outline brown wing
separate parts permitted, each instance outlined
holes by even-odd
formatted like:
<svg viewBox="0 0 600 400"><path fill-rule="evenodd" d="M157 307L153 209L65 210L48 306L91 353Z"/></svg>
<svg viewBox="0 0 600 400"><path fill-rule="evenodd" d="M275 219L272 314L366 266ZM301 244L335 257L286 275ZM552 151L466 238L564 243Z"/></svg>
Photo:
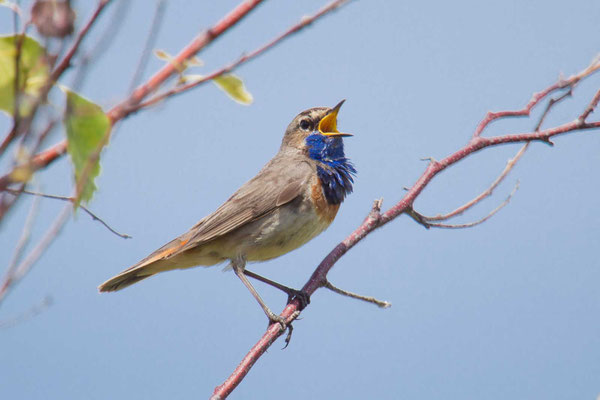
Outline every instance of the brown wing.
<svg viewBox="0 0 600 400"><path fill-rule="evenodd" d="M180 252L214 239L242 226L266 214L281 205L286 204L302 194L313 173L313 168L302 155L280 153L271 160L255 177L246 183L213 213L200 221L188 232L180 237L187 242L182 246Z"/></svg>
<svg viewBox="0 0 600 400"><path fill-rule="evenodd" d="M277 207L293 200L302 194L314 171L312 166L299 154L286 154L280 152L252 179L245 184L214 212L200 221L187 232L166 244L139 262L99 286L99 291L112 291L119 290L165 269L163 262L191 248L214 239L263 216Z"/></svg>

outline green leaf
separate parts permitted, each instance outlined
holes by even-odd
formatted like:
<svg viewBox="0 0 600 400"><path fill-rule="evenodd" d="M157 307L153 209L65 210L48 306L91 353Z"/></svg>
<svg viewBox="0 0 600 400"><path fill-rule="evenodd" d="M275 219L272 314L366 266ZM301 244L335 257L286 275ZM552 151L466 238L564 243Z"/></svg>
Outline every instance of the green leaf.
<svg viewBox="0 0 600 400"><path fill-rule="evenodd" d="M20 115L27 116L31 111L31 105L34 99L37 97L49 74L49 67L47 63L45 50L37 41L26 35L22 40L19 73L19 86L22 90L21 105L19 109ZM4 111L12 115L14 111L15 95L14 91L15 85L15 58L18 40L21 40L19 35L12 35L10 36L0 36L0 110Z"/></svg>
<svg viewBox="0 0 600 400"><path fill-rule="evenodd" d="M73 91L67 90L67 106L64 121L67 137L67 150L74 166L75 174L75 181L79 191L79 196L75 205L77 207L80 201L89 202L97 188L94 182L100 171L99 156L102 149L108 142L111 126L109 118L98 105L84 98ZM83 174L85 182L80 180Z"/></svg>
<svg viewBox="0 0 600 400"><path fill-rule="evenodd" d="M241 104L245 105L249 105L253 102L253 98L251 94L247 91L242 80L238 77L232 74L225 74L220 76L213 79L214 83L221 89L230 97L235 101Z"/></svg>
<svg viewBox="0 0 600 400"><path fill-rule="evenodd" d="M189 67L195 67L202 66L203 64L202 60L195 56L192 57L180 63L176 62L174 57L167 52L163 50L159 49L155 49L153 52L155 56L159 59L167 62L172 64L179 74L183 74L185 70Z"/></svg>

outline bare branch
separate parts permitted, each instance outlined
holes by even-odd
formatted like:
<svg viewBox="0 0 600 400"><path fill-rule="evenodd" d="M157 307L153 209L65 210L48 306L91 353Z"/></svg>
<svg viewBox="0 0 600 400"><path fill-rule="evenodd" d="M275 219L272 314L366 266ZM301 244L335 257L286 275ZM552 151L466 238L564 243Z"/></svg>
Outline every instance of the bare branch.
<svg viewBox="0 0 600 400"><path fill-rule="evenodd" d="M117 5L114 9L111 16L110 21L105 28L101 36L91 49L87 51L80 57L75 76L72 81L72 88L76 91L83 83L88 67L92 61L100 59L105 52L110 46L124 24L122 23L126 18L127 14L132 2L130 1L119 1Z"/></svg>
<svg viewBox="0 0 600 400"><path fill-rule="evenodd" d="M517 181L514 188L506 199L486 216L476 221L468 223L460 224L447 224L432 222L425 216L420 215L420 218L415 218L416 211L415 213L414 209L409 215L415 219L418 223L422 224L426 224L427 228L433 227L437 228L456 229L470 228L480 224L488 220L500 210L508 204L519 187L519 182Z"/></svg>
<svg viewBox="0 0 600 400"><path fill-rule="evenodd" d="M491 196L494 190L504 179L513 168L523 155L527 149L530 143L526 142L513 158L509 159L503 171L487 189L475 198L451 212L443 215L427 216L420 214L423 219L427 221L429 226L435 226L437 225L430 223L434 221L443 221L460 215L489 196Z"/></svg>
<svg viewBox="0 0 600 400"><path fill-rule="evenodd" d="M144 71L159 33L162 23L166 6L165 0L157 0L153 19L137 66L132 78L128 92L132 92L139 83Z"/></svg>
<svg viewBox="0 0 600 400"><path fill-rule="evenodd" d="M31 206L24 225L22 231L21 235L13 253L13 256L5 273L5 281L9 280L11 276L14 276L17 266L22 257L23 251L30 240L31 234L31 229L36 216L39 204L39 198L35 198Z"/></svg>
<svg viewBox="0 0 600 400"><path fill-rule="evenodd" d="M133 238L129 234L120 233L113 228L101 218L99 217L86 207L82 205L78 206L85 211L92 219L99 222L104 226L111 232L116 235L122 238L126 239ZM60 196L25 190L22 190L21 193L31 195L38 197L67 201L73 204L77 201L75 197ZM5 191L11 193L16 194L17 190L5 189Z"/></svg>
<svg viewBox="0 0 600 400"><path fill-rule="evenodd" d="M112 0L99 0L99 1L92 15L77 36L74 42L67 53L58 65L52 72L41 89L39 94L32 103L29 116L20 120L18 125L14 125L9 135L19 136L19 132L28 132L39 107L43 103L54 84L69 66L73 57L79 48L79 46L106 6ZM66 141L63 141L49 149L33 157L31 161L28 163L32 170L35 171L47 165L66 152ZM14 181L12 175L14 170L0 178L0 192Z"/></svg>
<svg viewBox="0 0 600 400"><path fill-rule="evenodd" d="M587 117L595 110L597 106L600 101L600 89L599 89L583 113L579 116L578 120L582 123L586 121Z"/></svg>
<svg viewBox="0 0 600 400"><path fill-rule="evenodd" d="M1 284L0 285L0 305L12 287L23 278L31 269L34 264L41 256L58 235L67 221L72 209L72 205L68 203L59 214L44 236L36 246L20 264L14 269L10 275L5 275Z"/></svg>
<svg viewBox="0 0 600 400"><path fill-rule="evenodd" d="M0 321L0 329L4 329L12 327L28 320L40 314L46 310L52 305L53 301L51 296L46 296L39 304L35 305L28 310L21 314L7 320Z"/></svg>
<svg viewBox="0 0 600 400"><path fill-rule="evenodd" d="M193 57L201 50L238 22L264 0L248 0L240 4L211 28L205 31L193 40L173 58L172 62L166 64L143 84L138 87L128 98L113 108L107 113L113 125L137 110L150 104L140 105L146 97L157 90L167 79L178 73L176 66ZM348 2L350 0L334 0L326 6L314 16L308 18L308 23L300 22L272 41L254 52L243 57L234 64L239 65L244 58L244 62L261 54L278 43L284 38L301 29L310 23ZM66 141L61 141L33 157L31 164L34 170L42 169L66 153ZM234 67L230 65L214 72L205 77L207 81L229 71ZM10 172L0 178L0 191L12 183ZM196 86L203 82L195 81ZM162 99L154 99L153 103Z"/></svg>
<svg viewBox="0 0 600 400"><path fill-rule="evenodd" d="M480 123L477 127L473 135L474 138L479 137L485 128L492 122L501 118L529 116L532 109L541 101L549 95L557 90L569 87L573 87L578 84L580 80L589 76L597 71L600 67L600 58L596 57L586 69L566 79L560 79L554 84L540 92L534 94L526 106L520 110L495 112L488 112L484 119Z"/></svg>
<svg viewBox="0 0 600 400"><path fill-rule="evenodd" d="M243 54L238 60L230 64L212 72L205 76L192 82L178 86L153 97L145 102L139 104L129 111L132 112L151 106L167 98L184 92L214 79L233 70L243 64L261 55L285 39L301 30L319 18L343 5L349 0L337 0L329 3L312 16L305 16L298 22L267 43L247 54Z"/></svg>
<svg viewBox="0 0 600 400"><path fill-rule="evenodd" d="M573 90L573 86L571 86L568 91L567 91L560 96L556 98L551 98L543 112L534 130L539 131L546 117L554 105L555 105L562 101L566 98L572 96Z"/></svg>
<svg viewBox="0 0 600 400"><path fill-rule="evenodd" d="M379 300L373 297L365 296L361 295L341 289L335 286L328 281L326 281L323 287L324 287L338 294L356 299L374 304L381 308L388 308L392 305L390 302L384 301Z"/></svg>
<svg viewBox="0 0 600 400"><path fill-rule="evenodd" d="M506 117L528 115L531 109L551 93L557 90L573 86L600 68L600 60L595 60L588 68L566 80L561 80L533 96L524 109L516 111L504 111L496 113L488 113L467 145L439 161L432 159L423 173L399 202L383 213L370 213L363 223L333 249L320 263L302 289L306 293L310 296L320 287L326 286L328 272L343 255L369 234L402 214L411 212L414 201L432 179L442 171L466 157L485 148L508 143L527 143L534 140L548 142L552 136L600 128L600 122L588 122L577 120L547 129L523 133L503 135L486 138L480 136L484 129L494 120ZM244 378L254 364L279 336L283 334L277 324L273 324L266 331L223 384L216 387L211 399L225 399ZM292 299L281 312L280 317L285 318L288 324L292 321L300 308L299 299ZM514 192L499 206L483 219L472 224L481 223L488 219L509 202ZM596 104L593 99L590 103L595 110Z"/></svg>

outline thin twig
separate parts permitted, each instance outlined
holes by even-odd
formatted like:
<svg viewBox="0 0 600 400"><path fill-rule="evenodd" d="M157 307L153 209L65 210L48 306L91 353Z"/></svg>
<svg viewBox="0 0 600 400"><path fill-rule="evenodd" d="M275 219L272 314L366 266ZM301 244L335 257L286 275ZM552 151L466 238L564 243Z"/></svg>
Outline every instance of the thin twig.
<svg viewBox="0 0 600 400"><path fill-rule="evenodd" d="M25 187L26 183L21 180L21 183L18 189L8 199L6 191L0 193L0 224L5 214L19 198L21 192ZM38 136L36 141L32 148L29 151L29 155L35 153L48 135L54 128L58 121L56 120L50 120L44 129ZM15 165L12 172L13 176L18 175L26 176L27 175L32 174L35 169L31 167L31 164L26 163L22 164Z"/></svg>
<svg viewBox="0 0 600 400"><path fill-rule="evenodd" d="M523 155L527 149L530 143L526 142L513 158L509 159L503 171L489 187L475 198L451 212L441 215L439 214L435 216L425 216L420 214L423 219L431 226L436 226L430 222L437 221L444 221L462 214L469 209L491 195L496 187L501 183Z"/></svg>
<svg viewBox="0 0 600 400"><path fill-rule="evenodd" d="M31 234L31 229L36 216L40 200L37 196L33 201L24 224L21 235L18 242L14 249L13 256L6 271L4 275L5 277L4 281L7 282L14 274L16 270L18 264L21 259L23 251L30 240Z"/></svg>
<svg viewBox="0 0 600 400"><path fill-rule="evenodd" d="M478 225L488 220L489 219L509 203L519 186L518 180L514 188L506 199L486 216L476 221L462 224L448 224L432 222L425 216L421 216L420 215L421 219L415 219L418 223L423 224L423 220L427 224L427 228L431 227L438 228L453 229L457 229L470 228ZM409 213L410 216L414 218L413 214Z"/></svg>
<svg viewBox="0 0 600 400"><path fill-rule="evenodd" d="M541 101L549 95L557 90L563 89L569 87L573 87L578 84L580 80L589 76L596 72L600 69L600 58L596 57L587 68L580 72L571 76L567 79L560 79L554 84L542 91L534 94L526 106L519 110L495 112L488 112L484 118L477 127L473 135L473 138L479 137L483 131L490 123L499 119L511 117L520 117L529 116L532 109Z"/></svg>
<svg viewBox="0 0 600 400"><path fill-rule="evenodd" d="M169 78L178 72L175 66L181 64L192 57L234 25L264 0L247 0L239 5L211 28L199 35L173 58L172 62L166 64L143 84L138 87L128 98L114 107L107 113L113 125L139 109L139 104L150 94L154 92ZM32 164L36 170L46 167L66 153L66 141L61 141L33 157ZM329 12L349 1L350 0L336 0L327 5L325 11ZM11 184L10 173L0 177L0 190ZM211 79L219 75L219 70L207 77ZM299 28L304 28L307 24L295 24ZM326 14L319 12L319 18ZM282 38L273 40L279 42ZM297 30L288 32L292 34ZM313 23L313 18L309 17ZM223 70L221 74L227 72Z"/></svg>
<svg viewBox="0 0 600 400"><path fill-rule="evenodd" d="M32 103L30 113L26 118L22 118L18 126L13 126L10 134L18 135L18 132L28 132L39 107L43 103L54 84L69 66L72 58L78 50L79 46L106 6L112 0L100 0L90 18L78 34L74 43L58 65L52 72ZM47 165L66 152L66 140L37 155L33 156L29 162L25 163L32 173ZM0 191L6 189L10 184L15 182L13 173L22 166L18 165L10 172L0 178ZM14 198L11 202L7 203L3 200L0 218L5 214L16 201Z"/></svg>
<svg viewBox="0 0 600 400"><path fill-rule="evenodd" d="M352 292L341 289L337 287L332 284L327 280L322 286L338 294L356 299L370 303L374 304L381 308L388 308L392 305L390 302L384 301L379 300L373 297L360 295Z"/></svg>
<svg viewBox="0 0 600 400"><path fill-rule="evenodd" d="M129 93L132 92L139 83L143 75L153 48L159 34L164 16L166 5L165 0L157 0L156 3L153 19L139 60L128 90Z"/></svg>
<svg viewBox="0 0 600 400"><path fill-rule="evenodd" d="M120 233L113 228L101 218L99 217L86 207L82 205L78 206L85 211L92 219L99 222L104 226L111 232L116 235L122 238L126 239L133 238L129 234ZM76 201L76 197L71 197L55 195L48 194L26 190L22 190L21 193L45 198L60 200L71 202L74 205ZM17 191L10 189L5 189L5 191L10 193L14 193Z"/></svg>
<svg viewBox="0 0 600 400"><path fill-rule="evenodd" d="M597 106L600 101L600 89L599 89L583 113L579 116L578 120L582 123L586 121L587 117L595 110Z"/></svg>
<svg viewBox="0 0 600 400"><path fill-rule="evenodd" d="M45 311L51 306L53 302L52 297L48 295L42 300L39 304L35 305L28 310L19 315L4 321L0 321L0 329L4 329L13 327L17 325L33 318Z"/></svg>
<svg viewBox="0 0 600 400"><path fill-rule="evenodd" d="M235 61L201 78L186 84L180 85L153 97L148 100L129 109L130 112L134 112L140 109L151 106L168 98L182 93L230 72L234 69L264 53L285 39L298 32L322 16L340 7L349 0L337 0L329 3L312 16L304 16L301 20L273 39L249 53L244 54Z"/></svg>
<svg viewBox="0 0 600 400"><path fill-rule="evenodd" d="M67 221L73 207L70 203L64 207L41 240L28 255L14 270L11 276L5 276L0 288L0 305L10 290L12 288L30 271L32 267L50 245L56 238Z"/></svg>
<svg viewBox="0 0 600 400"><path fill-rule="evenodd" d="M83 84L87 70L93 60L97 60L101 58L117 36L121 28L126 24L122 23L127 19L127 14L132 2L126 0L124 1L119 1L116 8L115 7L111 15L110 21L105 28L101 36L92 47L90 50L85 52L79 59L80 60L72 82L72 87L74 91L77 91Z"/></svg>
<svg viewBox="0 0 600 400"><path fill-rule="evenodd" d="M536 125L534 129L535 131L539 131L546 117L554 106L568 97L572 96L574 86L572 86L564 93L556 98L551 98L548 103Z"/></svg>
<svg viewBox="0 0 600 400"><path fill-rule="evenodd" d="M340 258L372 232L410 210L415 200L431 180L442 171L466 157L485 148L507 143L525 143L536 140L546 141L555 136L568 133L600 128L600 122L581 122L575 121L567 123L548 129L516 134L503 135L486 138L480 136L484 129L491 121L502 117L506 113L502 112L493 114L488 113L477 129L476 134L467 145L439 161L432 160L419 178L407 191L403 198L386 211L380 214L375 218L366 218L363 223L334 248L329 253L320 263L302 289L306 294L310 296L327 282L327 274ZM245 356L229 377L220 385L215 388L212 399L225 399L244 378L252 367L282 333L277 325L273 323ZM600 68L600 62L596 59L587 69L565 81L561 79L558 83L533 96L531 100L523 111L508 111L506 115L519 112L525 115L546 96L558 88L565 88L575 84ZM299 309L301 302L297 299L292 299L279 315L290 322Z"/></svg>
<svg viewBox="0 0 600 400"><path fill-rule="evenodd" d="M52 85L59 79L63 72L71 66L71 62L74 56L77 52L81 43L104 9L112 0L99 0L97 5L92 15L77 35L73 43L65 55L52 72L49 80Z"/></svg>

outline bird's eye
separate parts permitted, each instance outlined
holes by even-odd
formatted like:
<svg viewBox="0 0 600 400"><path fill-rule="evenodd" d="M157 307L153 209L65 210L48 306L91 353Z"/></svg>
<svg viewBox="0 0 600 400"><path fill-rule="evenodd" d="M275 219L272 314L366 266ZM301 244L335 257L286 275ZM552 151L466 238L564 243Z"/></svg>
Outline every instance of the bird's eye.
<svg viewBox="0 0 600 400"><path fill-rule="evenodd" d="M311 129L311 125L312 125L310 121L306 119L304 119L300 121L300 125L299 125L302 130L308 131Z"/></svg>

